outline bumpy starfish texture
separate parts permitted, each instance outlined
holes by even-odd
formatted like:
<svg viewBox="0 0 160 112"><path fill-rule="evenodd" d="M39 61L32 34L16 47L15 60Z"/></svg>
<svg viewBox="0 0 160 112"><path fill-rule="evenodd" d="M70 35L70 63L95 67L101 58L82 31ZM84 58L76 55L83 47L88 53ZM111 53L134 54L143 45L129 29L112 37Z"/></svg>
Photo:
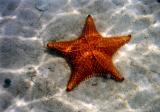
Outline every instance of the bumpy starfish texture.
<svg viewBox="0 0 160 112"><path fill-rule="evenodd" d="M81 36L77 39L69 41L55 42L49 42L46 46L50 49L54 49L59 51L66 57L70 60L70 62L72 70L71 76L68 82L67 89L67 91L71 91L74 88L82 81L87 78L89 78L93 76L107 75L108 73L117 81L123 81L124 77L120 75L119 71L117 70L113 64L112 59L112 58L114 54L117 50L131 39L131 35L123 36L117 36L109 38L108 37L104 38L100 35L96 29L93 19L90 15L88 15Z"/></svg>

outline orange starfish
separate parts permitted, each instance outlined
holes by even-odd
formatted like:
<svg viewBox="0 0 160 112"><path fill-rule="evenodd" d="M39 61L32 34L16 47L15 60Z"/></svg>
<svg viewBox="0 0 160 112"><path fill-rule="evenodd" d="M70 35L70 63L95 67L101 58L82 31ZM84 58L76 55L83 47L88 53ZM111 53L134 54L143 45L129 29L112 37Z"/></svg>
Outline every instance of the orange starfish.
<svg viewBox="0 0 160 112"><path fill-rule="evenodd" d="M132 35L114 37L108 38L104 38L97 32L93 19L90 15L88 15L81 35L78 39L69 41L57 42L49 42L47 45L48 48L57 50L59 51L70 60L72 71L67 87L67 91L70 91L82 81L87 78L89 78L93 76L98 76L102 75L99 73L103 73L103 75L107 75L107 73L110 73L113 78L117 81L123 81L124 77L120 75L119 71L117 70L113 64L112 59L114 53L122 46L130 40L131 36Z"/></svg>

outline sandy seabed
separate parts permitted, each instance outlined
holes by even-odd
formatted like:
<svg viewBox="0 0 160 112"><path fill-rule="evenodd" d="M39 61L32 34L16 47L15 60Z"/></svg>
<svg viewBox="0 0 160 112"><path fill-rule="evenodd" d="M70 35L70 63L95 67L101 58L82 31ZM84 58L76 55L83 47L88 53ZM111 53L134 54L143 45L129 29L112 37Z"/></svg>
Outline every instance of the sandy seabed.
<svg viewBox="0 0 160 112"><path fill-rule="evenodd" d="M160 0L0 0L0 112L159 112L160 108ZM88 14L91 14L94 18L97 29L103 36L110 36L132 34L132 38L130 42L121 48L117 53L113 60L114 63L125 79L122 83L118 83L111 79L107 79L94 77L81 83L79 86L69 93L65 91L67 82L71 72L70 68L65 59L52 53L47 52L45 46L49 40L57 40L55 41L75 39L79 36L84 25L85 19Z"/></svg>

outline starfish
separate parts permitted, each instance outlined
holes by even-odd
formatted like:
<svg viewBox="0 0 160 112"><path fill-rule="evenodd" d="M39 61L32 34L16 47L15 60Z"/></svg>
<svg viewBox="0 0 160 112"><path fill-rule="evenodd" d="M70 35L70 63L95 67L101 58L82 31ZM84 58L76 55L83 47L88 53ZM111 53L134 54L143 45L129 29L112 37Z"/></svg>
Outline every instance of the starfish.
<svg viewBox="0 0 160 112"><path fill-rule="evenodd" d="M88 15L83 29L81 34L78 39L67 41L51 42L53 41L49 42L48 41L47 48L57 50L63 54L63 56L68 57L66 58L70 60L71 67L72 69L71 76L68 82L67 89L66 89L68 92L74 89L78 84L84 80L94 76L99 76L111 74L111 78L112 77L117 81L122 81L125 79L124 78L116 68L113 63L112 60L113 55L114 55L117 50L131 39L131 35L121 36L117 36L109 38L107 37L103 38L99 32L97 31L95 26L94 21L91 15Z"/></svg>

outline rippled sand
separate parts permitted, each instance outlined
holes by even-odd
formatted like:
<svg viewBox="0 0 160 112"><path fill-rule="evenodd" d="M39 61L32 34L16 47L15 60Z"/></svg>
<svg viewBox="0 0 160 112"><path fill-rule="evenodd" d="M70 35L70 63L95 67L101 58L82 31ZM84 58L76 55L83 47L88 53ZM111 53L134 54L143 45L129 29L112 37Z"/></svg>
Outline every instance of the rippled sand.
<svg viewBox="0 0 160 112"><path fill-rule="evenodd" d="M160 110L160 0L78 0L0 0L0 112L159 112ZM94 18L97 29L103 36L121 35L132 34L132 38L130 42L124 46L118 51L113 60L118 69L125 78L125 79L122 83L118 83L111 79L99 78L95 77L83 82L73 91L69 93L65 91L67 82L71 72L70 67L64 59L53 52L48 52L45 47L49 40L68 40L77 38L80 34L84 24L85 19L88 14L91 14Z"/></svg>

